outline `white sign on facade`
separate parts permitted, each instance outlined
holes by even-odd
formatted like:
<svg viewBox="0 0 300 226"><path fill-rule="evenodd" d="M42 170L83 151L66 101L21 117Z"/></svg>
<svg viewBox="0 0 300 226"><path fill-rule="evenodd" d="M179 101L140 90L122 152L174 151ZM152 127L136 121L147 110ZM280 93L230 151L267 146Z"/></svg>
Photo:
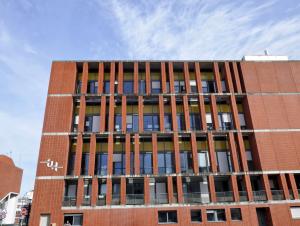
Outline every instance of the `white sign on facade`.
<svg viewBox="0 0 300 226"><path fill-rule="evenodd" d="M46 166L52 170L56 171L57 172L59 168L64 168L61 166L59 166L58 162L55 162L50 159L46 160L48 161L43 161L39 162L42 163L46 164Z"/></svg>

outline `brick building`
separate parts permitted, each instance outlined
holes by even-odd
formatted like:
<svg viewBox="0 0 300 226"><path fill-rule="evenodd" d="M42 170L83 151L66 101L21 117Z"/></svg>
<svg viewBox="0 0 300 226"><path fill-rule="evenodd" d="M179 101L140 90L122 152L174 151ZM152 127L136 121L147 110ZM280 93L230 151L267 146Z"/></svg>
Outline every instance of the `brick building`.
<svg viewBox="0 0 300 226"><path fill-rule="evenodd" d="M118 61L84 62L53 62L50 79L38 164L30 225L34 226L51 224L59 226L68 222L74 225L92 226L97 225L157 225L164 222L173 225L262 225L300 225L300 202L299 198L300 180L300 61L281 61L259 62L245 61L191 62L182 61L170 62L149 61L143 62Z"/></svg>
<svg viewBox="0 0 300 226"><path fill-rule="evenodd" d="M4 225L14 224L15 220L17 201L17 197L20 191L23 170L15 166L13 160L9 157L4 155L0 155L0 215L4 214L5 218L0 222Z"/></svg>

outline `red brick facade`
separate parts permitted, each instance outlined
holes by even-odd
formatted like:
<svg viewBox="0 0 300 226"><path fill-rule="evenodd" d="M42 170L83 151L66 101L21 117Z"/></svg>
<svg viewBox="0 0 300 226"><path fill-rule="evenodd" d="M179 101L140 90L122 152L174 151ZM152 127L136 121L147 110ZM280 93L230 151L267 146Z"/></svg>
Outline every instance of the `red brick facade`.
<svg viewBox="0 0 300 226"><path fill-rule="evenodd" d="M300 220L294 219L290 208L300 206L299 196L300 182L300 120L298 116L300 111L300 63L291 61L283 62L227 62L54 62L52 66L37 172L30 225L35 226L39 225L41 215L49 215L52 225L63 225L65 216L72 214L82 214L84 226L105 225L159 225L158 215L160 211L176 210L177 222L169 225L195 225L191 220L191 210L201 210L201 225L259 225L259 212L262 207L269 225L300 225ZM201 180L201 191L204 195L203 187L207 186L209 201L204 203L201 195L201 203L189 202L187 190L191 180ZM143 203L138 205L129 204L131 180L140 179L143 185ZM173 171L162 173L161 156L163 142L169 142L173 159ZM162 204L159 200L154 201L152 186L160 180L166 183L166 203ZM76 183L76 195L74 204L64 204L68 182ZM209 212L212 208L224 210L226 220L219 222L211 222ZM98 173L97 159L102 152L108 154L105 174ZM151 153L151 173L144 173L142 158L146 150ZM118 152L124 153L124 173L115 174ZM208 170L203 172L200 151L207 151L209 158ZM105 204L100 204L100 185L104 180L106 184ZM231 213L234 208L240 209L242 216L240 220L235 220ZM115 203L115 185L120 183L119 204ZM93 124L93 128L89 128L91 121L87 121L91 115L99 118L99 124ZM131 115L136 115L138 125L129 124ZM224 164L222 155L217 153L225 151L228 163ZM190 163L184 161L185 151L189 153ZM149 116L159 116L150 122L144 119ZM84 195L88 183L91 189L89 195ZM219 180L229 184L229 188L223 187ZM88 165L85 174L86 154L88 154ZM170 116L170 121L166 124L166 115ZM159 91L155 90L156 85L159 81ZM121 152L117 146L121 144L123 148ZM207 115L211 114L211 125ZM242 122L241 114L244 118L245 126ZM147 150L145 143L151 146ZM224 172L223 165L228 167ZM74 153L74 161L70 160ZM192 121L198 116L199 120Z"/></svg>

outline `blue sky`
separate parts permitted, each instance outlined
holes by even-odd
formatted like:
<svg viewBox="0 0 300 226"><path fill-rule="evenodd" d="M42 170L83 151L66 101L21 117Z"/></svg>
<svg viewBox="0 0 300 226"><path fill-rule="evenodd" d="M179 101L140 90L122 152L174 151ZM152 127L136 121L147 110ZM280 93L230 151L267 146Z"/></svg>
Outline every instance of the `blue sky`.
<svg viewBox="0 0 300 226"><path fill-rule="evenodd" d="M24 169L22 193L33 188L35 174L50 70L51 60L116 59L240 59L243 55L260 54L267 48L270 54L279 55L287 55L292 59L300 59L300 2L296 0L246 1L207 0L199 1L193 0L171 1L136 1L114 0L110 1L92 0L53 0L49 1L39 0L0 0L0 126L0 154L7 154L11 151L16 164Z"/></svg>

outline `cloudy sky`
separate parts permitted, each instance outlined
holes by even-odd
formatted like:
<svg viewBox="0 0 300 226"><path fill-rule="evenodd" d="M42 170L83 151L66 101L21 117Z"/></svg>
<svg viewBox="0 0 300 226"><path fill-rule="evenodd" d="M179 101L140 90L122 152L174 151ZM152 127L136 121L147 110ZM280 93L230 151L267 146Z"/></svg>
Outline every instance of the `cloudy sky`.
<svg viewBox="0 0 300 226"><path fill-rule="evenodd" d="M17 165L24 169L22 193L33 188L46 97L51 64L51 60L118 59L241 59L242 55L261 54L267 48L270 54L279 55L287 55L292 59L300 59L300 2L296 0L275 1L216 0L148 1L140 1L64 0L0 0L0 129L0 154L11 154Z"/></svg>

